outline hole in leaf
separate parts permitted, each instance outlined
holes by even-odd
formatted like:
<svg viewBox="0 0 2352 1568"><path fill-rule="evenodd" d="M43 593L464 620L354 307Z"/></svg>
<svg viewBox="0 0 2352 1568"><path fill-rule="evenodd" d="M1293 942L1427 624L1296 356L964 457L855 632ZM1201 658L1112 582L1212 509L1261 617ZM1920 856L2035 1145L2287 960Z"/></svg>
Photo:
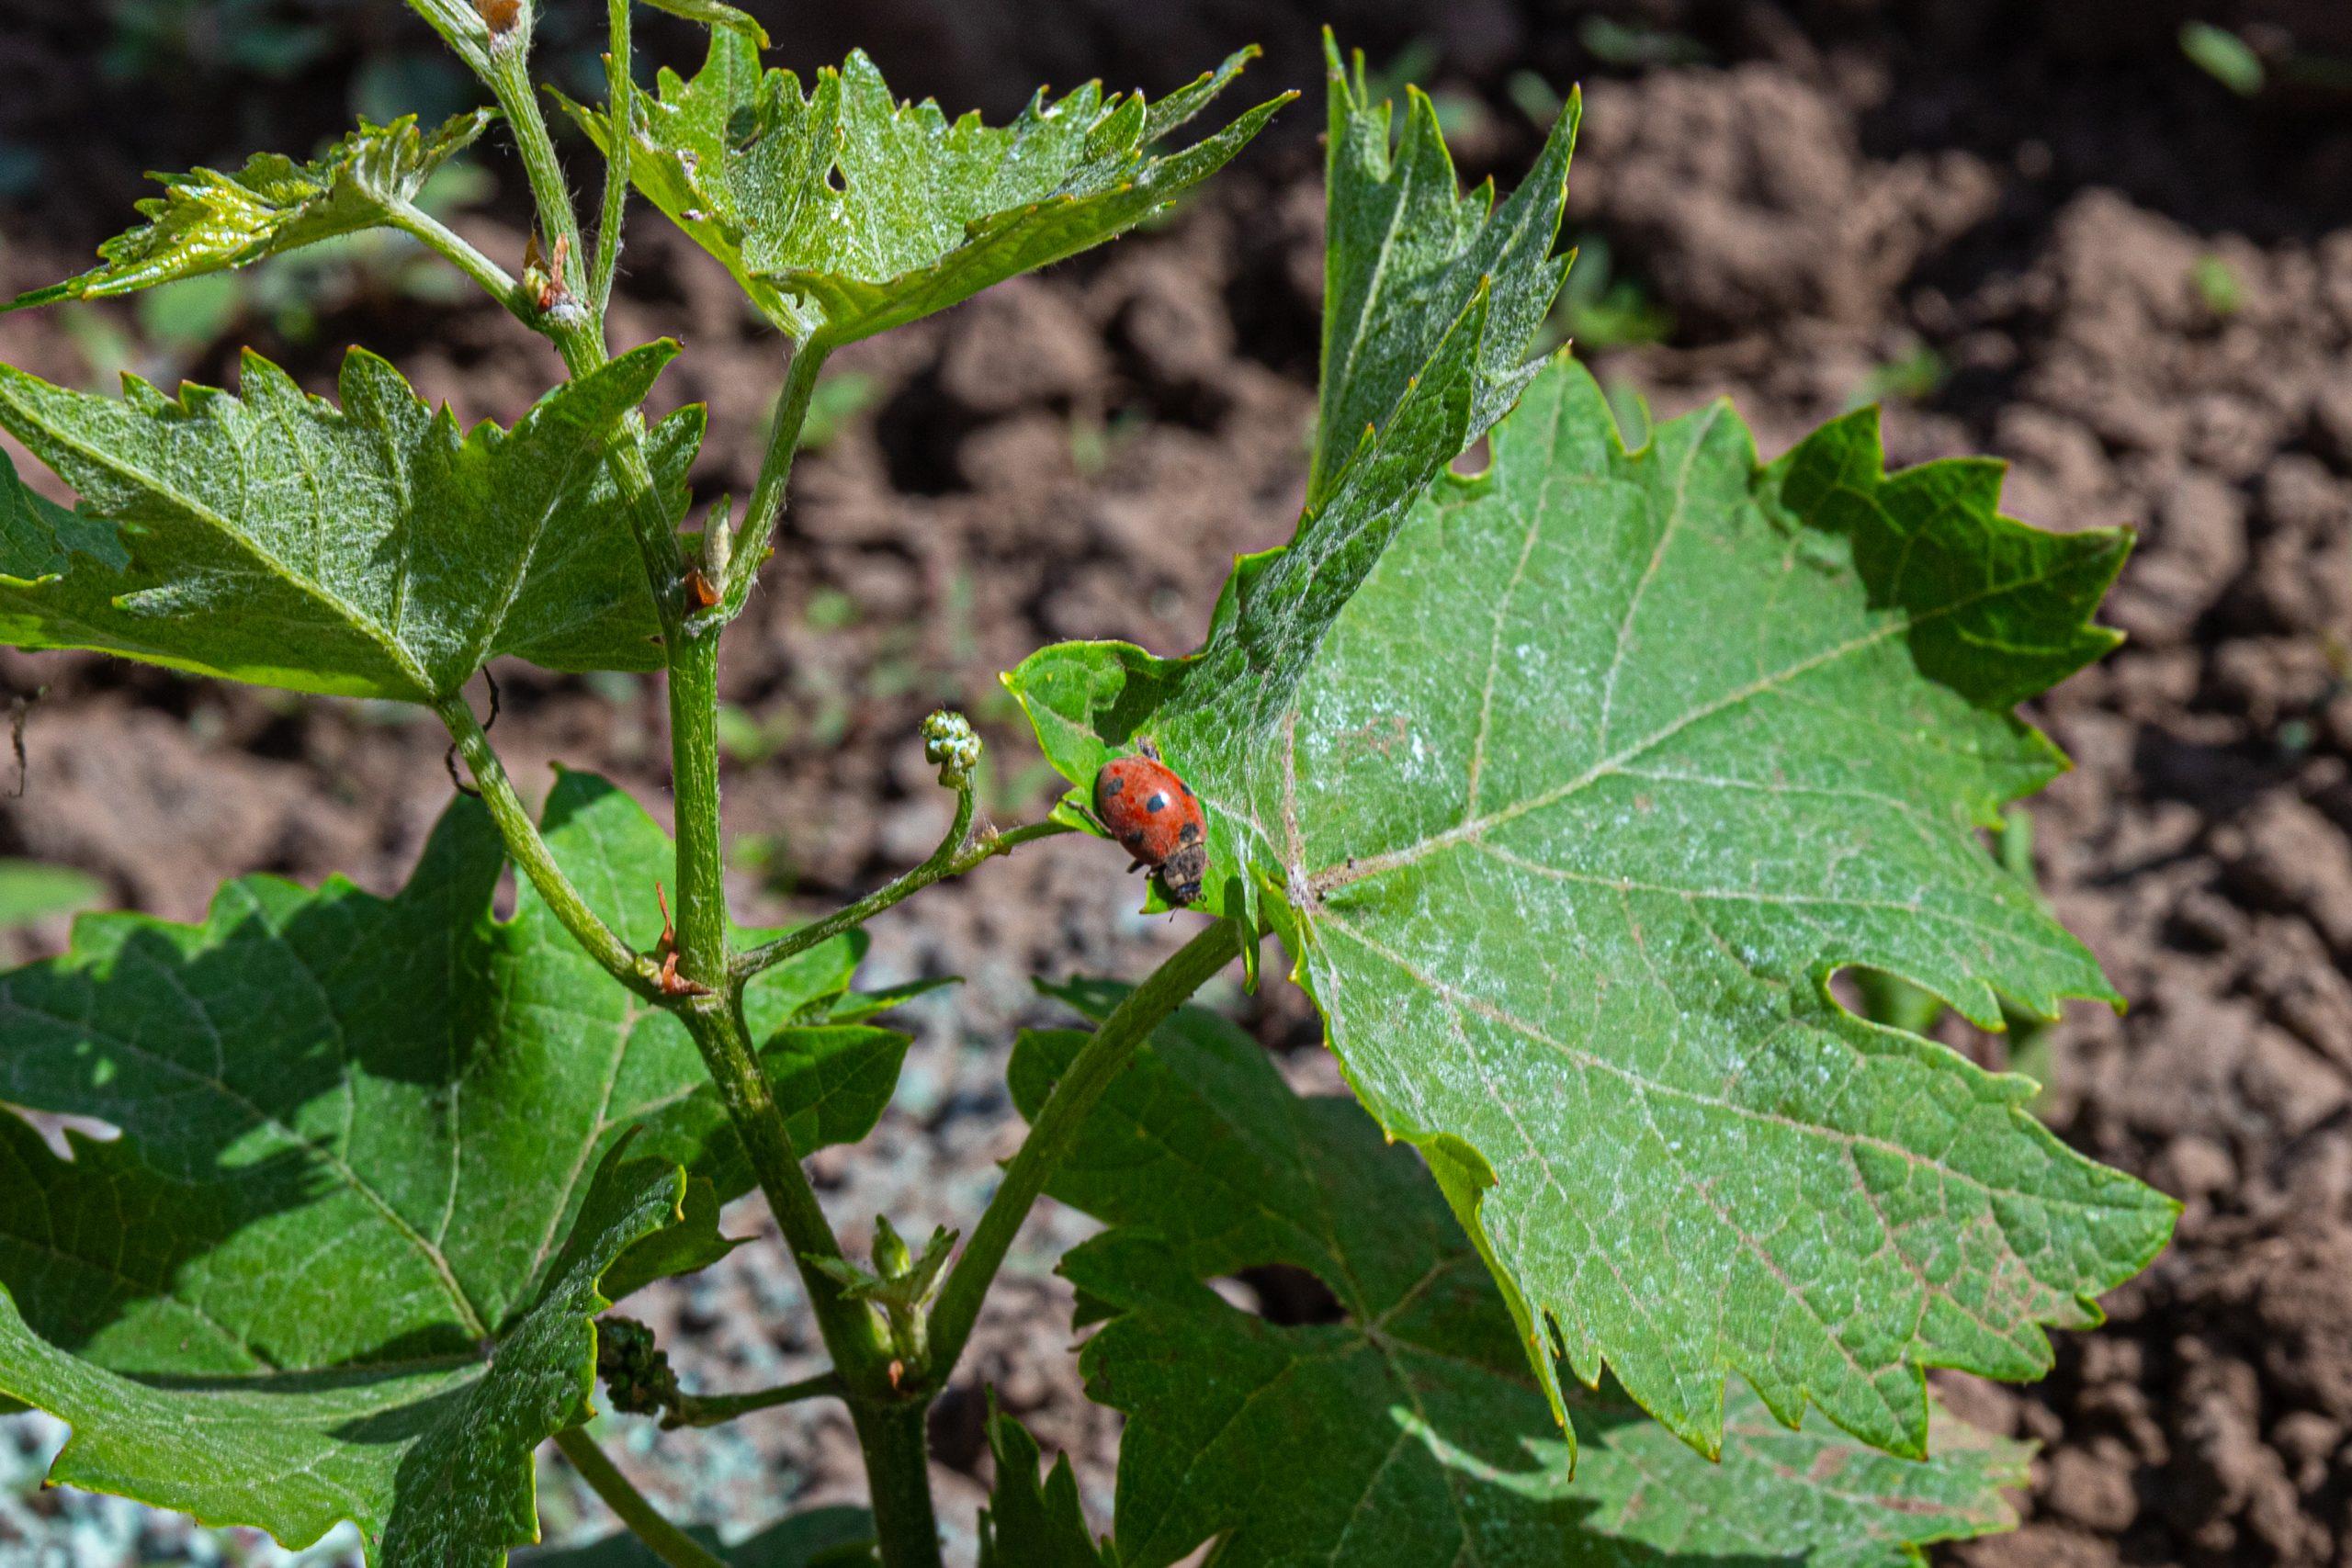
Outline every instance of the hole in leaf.
<svg viewBox="0 0 2352 1568"><path fill-rule="evenodd" d="M1342 1322L1346 1314L1335 1295L1320 1279L1309 1271L1288 1265L1272 1264L1244 1269L1235 1277L1255 1298L1258 1314L1270 1323L1285 1326L1326 1325Z"/></svg>

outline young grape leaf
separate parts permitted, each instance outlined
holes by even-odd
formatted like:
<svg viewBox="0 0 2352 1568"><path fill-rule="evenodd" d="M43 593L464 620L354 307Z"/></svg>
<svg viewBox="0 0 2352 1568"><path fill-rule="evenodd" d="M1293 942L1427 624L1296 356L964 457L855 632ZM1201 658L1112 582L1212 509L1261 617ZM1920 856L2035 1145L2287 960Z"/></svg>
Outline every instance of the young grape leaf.
<svg viewBox="0 0 2352 1568"><path fill-rule="evenodd" d="M1248 49L1154 107L1139 94L1106 96L1092 83L1050 103L1041 92L1011 126L988 128L974 112L950 123L933 102L900 103L865 54L854 52L840 70L822 69L806 96L793 73L762 69L756 46L739 30L714 30L706 64L690 83L663 70L655 96L633 95L631 178L643 194L726 266L770 321L799 341L851 342L946 308L995 282L1048 265L1119 234L1224 165L1293 94L1256 107L1219 133L1165 156L1147 152L1204 108L1256 53ZM611 115L560 99L601 150L611 144Z"/></svg>
<svg viewBox="0 0 2352 1568"><path fill-rule="evenodd" d="M795 1514L729 1548L721 1545L717 1532L705 1527L692 1527L686 1533L732 1568L870 1568L874 1562L872 1517L866 1509L834 1506ZM515 1556L515 1568L662 1568L662 1561L633 1535L621 1531L582 1546L537 1551Z"/></svg>
<svg viewBox="0 0 2352 1568"><path fill-rule="evenodd" d="M712 0L643 0L654 8L713 28L731 29L741 34L755 48L763 50L769 47L771 41L764 28L754 17L736 7Z"/></svg>
<svg viewBox="0 0 2352 1568"><path fill-rule="evenodd" d="M1570 257L1551 255L1565 209L1568 170L1580 113L1580 96L1573 93L1560 110L1534 168L1498 211L1491 179L1464 197L1430 99L1408 85L1404 134L1392 136L1392 104L1371 101L1360 51L1350 73L1328 28L1324 35L1328 91L1326 280L1317 427L1307 496L1310 510L1328 499L1366 433L1387 423L1415 376L1430 361L1446 332L1485 286L1490 288L1487 339L1478 347L1466 446L1502 416L1543 365L1526 352L1565 282Z"/></svg>
<svg viewBox="0 0 2352 1568"><path fill-rule="evenodd" d="M2045 1016L2066 996L2112 998L2089 954L1984 852L1975 831L2064 766L2057 750L2009 709L2111 645L2087 619L2129 546L2118 532L2052 536L1997 515L1997 465L1951 461L1886 475L1871 412L1836 421L1768 468L1722 404L1658 427L1649 446L1626 452L1591 377L1563 358L1496 430L1487 474L1442 480L1376 565L1293 548L1237 571L1200 655L1163 661L1124 644L1063 645L1034 656L1013 678L1052 761L1075 784L1146 733L1204 800L1219 877L1261 887L1352 1084L1382 1125L1427 1155L1530 1337L1555 1326L1582 1379L1611 1368L1641 1405L1708 1453L1721 1444L1724 1372L1736 1370L1789 1423L1813 1400L1849 1432L1902 1454L1922 1451L1927 1365L2027 1379L2050 1365L2043 1326L2096 1323L2095 1296L2142 1268L2170 1232L2170 1201L2066 1149L2023 1109L2032 1086L1846 1012L1826 983L1849 964L1905 976L1997 1028L2000 993ZM1552 1356L1538 1347L1533 1365L1557 1397Z"/></svg>
<svg viewBox="0 0 2352 1568"><path fill-rule="evenodd" d="M265 876L228 884L201 927L119 914L84 918L65 956L0 976L0 1102L110 1122L119 1139L70 1138L61 1160L21 1119L0 1114L0 1288L10 1297L0 1388L85 1427L55 1475L307 1543L342 1517L357 1518L377 1562L477 1562L530 1537L528 1448L582 1413L593 1348L585 1325L610 1294L715 1254L717 1206L750 1187L749 1168L683 1025L616 983L578 948L526 884L511 921L492 915L502 847L483 808L461 799L446 813L406 888L380 899L336 880L312 892ZM907 1037L867 1026L786 1027L790 1016L846 987L855 949L835 942L763 975L746 999L771 1077L802 1149L865 1135L886 1104ZM649 947L660 927L652 884L672 866L669 841L628 795L585 774L565 774L550 795L543 824L552 852L610 925ZM502 1388L496 1370L519 1343L536 1415L477 1422L467 1387ZM599 1199L583 1194L626 1137L637 1173Z"/></svg>
<svg viewBox="0 0 2352 1568"><path fill-rule="evenodd" d="M1578 1397L1573 1415L1585 1449L1576 1472L1501 1297L1424 1167L1409 1149L1385 1146L1372 1122L1349 1100L1296 1097L1254 1040L1213 1014L1187 1007L1170 1017L1111 1086L1048 1190L1114 1227L1068 1256L1063 1270L1080 1289L1080 1325L1107 1321L1081 1353L1090 1395L1128 1415L1116 1485L1115 1561L1125 1568L1161 1568L1213 1538L1220 1568L1326 1561L1363 1568L1447 1568L1461 1562L1695 1565L1729 1560L1858 1567L1917 1563L1923 1543L1982 1534L2013 1523L1998 1490L2023 1483L2024 1450L1939 1417L1927 1463L1883 1457L1821 1427L1786 1433L1743 1393L1719 1463L1708 1463L1615 1397ZM1332 1293L1339 1321L1282 1326L1232 1306L1202 1281L1272 1264L1308 1271ZM1033 1116L1087 1036L1053 1031L1024 1035L1012 1066L1015 1100ZM1120 987L1082 984L1056 992L1099 1021L1119 998Z"/></svg>
<svg viewBox="0 0 2352 1568"><path fill-rule="evenodd" d="M166 193L137 204L148 221L101 244L102 265L65 281L0 302L0 312L65 300L112 297L203 274L243 265L301 246L386 224L411 204L428 178L448 159L473 143L496 116L493 110L479 107L452 117L428 135L411 115L379 126L365 121L315 160L300 164L277 153L256 153L235 174L203 168L182 174L154 175Z"/></svg>
<svg viewBox="0 0 2352 1568"><path fill-rule="evenodd" d="M638 552L602 457L616 422L639 404L676 346L665 341L640 348L548 394L509 433L486 423L461 434L447 409L435 413L387 361L355 348L341 369L342 408L305 393L282 369L250 353L243 358L243 397L190 386L175 400L134 378L119 400L68 390L0 366L0 423L80 493L76 513L31 494L0 457L0 642L17 647L92 649L188 671L305 691L428 702L455 692L488 657L508 653L563 671L658 668L658 626ZM674 414L653 432L651 459L666 502L679 513L704 419L698 409Z"/></svg>
<svg viewBox="0 0 2352 1568"><path fill-rule="evenodd" d="M992 1410L987 1427L997 1471L989 1506L980 1512L978 1568L1110 1568L1089 1530L1069 1455L1061 1455L1041 1483L1039 1476L1040 1451L1035 1438L1012 1416Z"/></svg>

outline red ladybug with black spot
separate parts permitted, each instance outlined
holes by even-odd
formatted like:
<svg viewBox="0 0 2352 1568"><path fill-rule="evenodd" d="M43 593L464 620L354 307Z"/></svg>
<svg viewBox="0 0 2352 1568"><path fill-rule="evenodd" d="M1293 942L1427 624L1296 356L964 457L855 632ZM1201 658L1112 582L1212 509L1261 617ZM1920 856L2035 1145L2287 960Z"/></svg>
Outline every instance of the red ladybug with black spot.
<svg viewBox="0 0 2352 1568"><path fill-rule="evenodd" d="M1129 871L1148 867L1157 873L1163 892L1173 905L1187 906L1199 897L1207 868L1204 817L1199 802L1184 781L1162 761L1155 746L1148 739L1140 742L1139 754L1115 758L1098 771L1093 786L1093 810L1105 829L1135 857Z"/></svg>

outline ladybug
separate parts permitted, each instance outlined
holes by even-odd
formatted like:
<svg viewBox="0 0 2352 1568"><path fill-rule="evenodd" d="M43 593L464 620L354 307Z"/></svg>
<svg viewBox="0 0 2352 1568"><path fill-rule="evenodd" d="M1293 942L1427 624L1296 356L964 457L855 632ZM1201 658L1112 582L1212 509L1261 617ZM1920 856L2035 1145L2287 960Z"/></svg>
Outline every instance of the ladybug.
<svg viewBox="0 0 2352 1568"><path fill-rule="evenodd" d="M1148 739L1140 744L1140 754L1113 759L1099 771L1093 784L1094 813L1108 832L1135 857L1130 871L1148 866L1156 871L1164 892L1173 905L1188 905L1199 897L1207 866L1204 810L1188 784L1160 761L1156 748Z"/></svg>

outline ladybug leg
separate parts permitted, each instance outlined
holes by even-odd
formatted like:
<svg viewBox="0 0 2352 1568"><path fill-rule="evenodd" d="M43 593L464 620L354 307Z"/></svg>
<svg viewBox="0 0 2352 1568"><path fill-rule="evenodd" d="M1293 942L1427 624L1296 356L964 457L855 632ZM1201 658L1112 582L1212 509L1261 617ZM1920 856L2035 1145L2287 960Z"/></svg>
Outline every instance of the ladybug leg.
<svg viewBox="0 0 2352 1568"><path fill-rule="evenodd" d="M1148 863L1145 861L1138 859L1131 862L1130 865L1125 869L1131 874L1136 871L1145 869Z"/></svg>

